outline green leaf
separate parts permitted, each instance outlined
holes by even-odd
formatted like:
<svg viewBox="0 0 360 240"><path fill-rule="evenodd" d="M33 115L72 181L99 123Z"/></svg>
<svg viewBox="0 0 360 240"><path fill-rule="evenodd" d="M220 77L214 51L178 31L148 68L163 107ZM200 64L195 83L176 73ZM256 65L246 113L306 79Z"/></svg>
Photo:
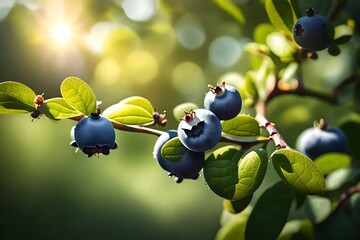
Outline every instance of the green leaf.
<svg viewBox="0 0 360 240"><path fill-rule="evenodd" d="M339 45L344 44L350 41L352 37L352 35L345 35L343 36L342 36L334 40L335 43Z"/></svg>
<svg viewBox="0 0 360 240"><path fill-rule="evenodd" d="M230 0L213 0L214 3L217 4L217 5L231 16L233 17L242 24L245 24L246 22L245 17L241 9L234 3Z"/></svg>
<svg viewBox="0 0 360 240"><path fill-rule="evenodd" d="M282 231L277 239L278 240L293 240L297 239L306 240L313 240L314 238L314 228L312 222L307 219L302 220L296 219L295 220L291 220L286 223Z"/></svg>
<svg viewBox="0 0 360 240"><path fill-rule="evenodd" d="M256 136L260 135L260 130L259 123L253 117L246 115L239 115L234 118L229 120L227 120L222 122L222 129L224 133L240 136Z"/></svg>
<svg viewBox="0 0 360 240"><path fill-rule="evenodd" d="M138 106L142 108L150 114L152 115L154 111L154 109L150 101L147 99L143 97L137 96L133 96L124 99L119 102L119 104L126 104L131 105Z"/></svg>
<svg viewBox="0 0 360 240"><path fill-rule="evenodd" d="M248 213L241 212L240 214L236 214L229 222L221 227L217 233L215 237L215 240L244 240L245 238L245 229L246 225L249 215Z"/></svg>
<svg viewBox="0 0 360 240"><path fill-rule="evenodd" d="M327 175L326 180L327 191L332 191L340 189L348 186L355 182L356 182L356 180L359 176L359 170L354 170L351 168L341 168L334 171Z"/></svg>
<svg viewBox="0 0 360 240"><path fill-rule="evenodd" d="M209 156L205 162L203 171L205 179L210 189L215 193L221 197L231 200L235 200L234 197L236 188L235 187L238 182L238 163L244 151L239 151L239 147L233 146L226 146L216 150Z"/></svg>
<svg viewBox="0 0 360 240"><path fill-rule="evenodd" d="M288 0L266 0L266 11L270 21L273 25L279 29L289 33L290 34L292 33L292 29L294 24L296 20L296 17L292 7L289 2Z"/></svg>
<svg viewBox="0 0 360 240"><path fill-rule="evenodd" d="M264 44L253 42L252 42L245 44L244 49L244 50L252 54L259 55L268 55L270 53L270 49Z"/></svg>
<svg viewBox="0 0 360 240"><path fill-rule="evenodd" d="M352 37L353 33L354 30L349 26L345 24L342 24L337 26L333 29L335 30L334 39L335 44L342 45L340 44L344 44L350 41Z"/></svg>
<svg viewBox="0 0 360 240"><path fill-rule="evenodd" d="M235 199L241 199L250 196L260 185L264 179L267 168L268 162L268 158L266 150L262 149L258 149L252 151L248 153L242 158L240 160L238 164L238 176L239 180L235 187L236 189L234 196Z"/></svg>
<svg viewBox="0 0 360 240"><path fill-rule="evenodd" d="M342 153L326 153L316 158L314 162L316 166L320 169L323 174L326 175L338 169L345 167L350 167L351 163L351 158L349 155Z"/></svg>
<svg viewBox="0 0 360 240"><path fill-rule="evenodd" d="M266 42L272 52L277 56L284 62L289 62L293 60L293 55L295 51L294 47L290 44L289 40L282 34L279 32L273 32L268 35L266 39Z"/></svg>
<svg viewBox="0 0 360 240"><path fill-rule="evenodd" d="M228 211L229 212L234 214L239 213L245 209L250 203L252 199L253 195L251 195L249 196L239 200L235 200L233 201L226 199L224 199L223 203L224 209Z"/></svg>
<svg viewBox="0 0 360 240"><path fill-rule="evenodd" d="M68 104L78 111L87 116L89 116L96 111L97 105L96 97L93 91L88 84L79 78L75 77L67 77L62 83L60 89L62 95Z"/></svg>
<svg viewBox="0 0 360 240"><path fill-rule="evenodd" d="M181 159L187 150L187 149L181 142L178 137L174 137L165 143L161 149L161 154L163 158L169 161L174 162L181 160Z"/></svg>
<svg viewBox="0 0 360 240"><path fill-rule="evenodd" d="M183 103L178 105L174 107L173 112L174 117L179 121L184 117L185 112L190 112L188 111L198 109L198 107L195 103L187 102L188 103Z"/></svg>
<svg viewBox="0 0 360 240"><path fill-rule="evenodd" d="M32 89L22 83L10 81L0 83L0 114L5 114L26 113L31 112L35 109L34 100L36 95Z"/></svg>
<svg viewBox="0 0 360 240"><path fill-rule="evenodd" d="M297 151L290 149L281 149L274 152L271 157L275 170L282 179L287 184L292 188L297 191L304 194L309 195L321 194L325 192L325 181L323 175L320 170L316 166L311 159Z"/></svg>
<svg viewBox="0 0 360 240"><path fill-rule="evenodd" d="M316 196L308 196L304 206L304 209L307 216L311 221L317 224L322 222L330 215L332 208L332 204L330 200L328 198Z"/></svg>
<svg viewBox="0 0 360 240"><path fill-rule="evenodd" d="M154 122L153 121L153 115L154 109L150 101L145 98L138 96L134 96L132 97L126 98L118 103L111 106L103 111L102 115L113 121L121 124L132 125L140 125Z"/></svg>
<svg viewBox="0 0 360 240"><path fill-rule="evenodd" d="M297 19L303 16L303 14L299 5L299 0L290 0L291 5L293 10L294 10L294 13Z"/></svg>
<svg viewBox="0 0 360 240"><path fill-rule="evenodd" d="M350 197L350 202L351 214L354 220L359 224L360 224L360 192L358 192L354 194Z"/></svg>
<svg viewBox="0 0 360 240"><path fill-rule="evenodd" d="M247 81L251 80L255 86L258 94L259 98L265 100L269 93L271 88L272 90L275 83L275 65L271 58L270 57L266 55L262 55L262 59L261 64L258 70L254 71L248 71L246 74L246 81Z"/></svg>
<svg viewBox="0 0 360 240"><path fill-rule="evenodd" d="M40 109L42 113L43 113L48 117L52 119L58 120L59 119L65 119L81 115L81 113L70 106L65 99L61 98L53 98L51 99L47 99L41 107Z"/></svg>
<svg viewBox="0 0 360 240"><path fill-rule="evenodd" d="M266 44L266 38L268 35L269 34L276 31L277 30L272 24L268 23L262 23L258 25L257 25L254 31L254 41L257 43Z"/></svg>
<svg viewBox="0 0 360 240"><path fill-rule="evenodd" d="M290 209L291 204L294 196L294 192L289 188L281 181L264 191L264 193L260 196L253 209L246 224L245 239L249 240L256 239L254 240L263 239L276 239L280 233L284 226L287 221Z"/></svg>
<svg viewBox="0 0 360 240"><path fill-rule="evenodd" d="M204 171L204 176L210 189L218 195L226 199L233 200L239 200L249 196L259 187L265 175L268 160L266 151L262 149L255 150L248 153L242 157L244 151L239 151L237 147L231 146L225 146L215 151L209 156L205 162Z"/></svg>

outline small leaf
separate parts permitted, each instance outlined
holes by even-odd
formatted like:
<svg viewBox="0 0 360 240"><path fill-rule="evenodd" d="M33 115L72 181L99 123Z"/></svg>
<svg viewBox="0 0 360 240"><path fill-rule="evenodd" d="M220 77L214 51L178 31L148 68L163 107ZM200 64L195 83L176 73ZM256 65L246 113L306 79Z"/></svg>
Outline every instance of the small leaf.
<svg viewBox="0 0 360 240"><path fill-rule="evenodd" d="M332 208L332 204L330 200L328 198L316 196L308 196L306 201L305 204L304 209L306 214L310 220L317 224L322 222L330 215Z"/></svg>
<svg viewBox="0 0 360 240"><path fill-rule="evenodd" d="M234 199L241 199L250 196L260 185L264 179L267 168L268 162L268 158L266 150L262 149L258 149L252 151L248 153L242 158L240 160L238 164L238 177L239 179L236 185L236 190L234 195Z"/></svg>
<svg viewBox="0 0 360 240"><path fill-rule="evenodd" d="M299 18L303 16L303 14L301 10L299 5L299 1L297 0L290 0L291 5L294 11L294 13L297 19L298 18Z"/></svg>
<svg viewBox="0 0 360 240"><path fill-rule="evenodd" d="M245 239L245 229L246 225L249 215L248 213L241 212L241 213L234 215L234 217L230 219L230 221L221 227L217 233L215 237L215 240L241 240Z"/></svg>
<svg viewBox="0 0 360 240"><path fill-rule="evenodd" d="M169 161L174 162L181 160L181 159L187 150L186 148L181 142L178 137L174 137L165 143L161 149L161 154L163 158Z"/></svg>
<svg viewBox="0 0 360 240"><path fill-rule="evenodd" d="M232 145L220 148L216 150L209 156L205 162L204 169L203 168L204 177L210 189L215 193L221 197L231 200L235 200L234 196L236 189L235 187L238 182L238 163L244 151L239 151L239 148L236 146L230 146Z"/></svg>
<svg viewBox="0 0 360 240"><path fill-rule="evenodd" d="M69 105L63 98L53 98L51 99L47 99L41 107L41 112L45 114L48 117L52 119L65 119L81 115L81 113L76 110Z"/></svg>
<svg viewBox="0 0 360 240"><path fill-rule="evenodd" d="M293 191L289 188L281 181L269 188L262 194L256 203L249 217L247 224L246 223L245 239L249 240L256 239L254 240L263 239L276 239L280 233L284 226L287 220L289 214L290 208L294 195Z"/></svg>
<svg viewBox="0 0 360 240"><path fill-rule="evenodd" d="M339 45L344 44L350 41L352 37L352 35L345 35L343 36L342 36L334 40L335 43Z"/></svg>
<svg viewBox="0 0 360 240"><path fill-rule="evenodd" d="M239 213L245 209L250 203L252 199L253 195L251 195L249 196L239 200L235 200L233 201L226 199L223 200L223 203L224 209L228 211L229 212L234 214Z"/></svg>
<svg viewBox="0 0 360 240"><path fill-rule="evenodd" d="M248 153L242 157L244 151L240 151L235 146L227 146L214 151L205 162L204 171L204 176L210 189L218 195L226 199L233 200L239 200L249 196L259 187L265 175L268 160L266 151L262 149L255 150Z"/></svg>
<svg viewBox="0 0 360 240"><path fill-rule="evenodd" d="M293 26L296 20L296 17L291 5L290 4L288 0L266 0L266 11L270 21L274 26L281 30L291 33L292 31Z"/></svg>
<svg viewBox="0 0 360 240"><path fill-rule="evenodd" d="M306 240L313 240L314 238L314 228L312 222L307 219L302 220L298 219L294 219L296 220L291 220L286 223L282 231L277 239L278 240L293 240L297 239Z"/></svg>
<svg viewBox="0 0 360 240"><path fill-rule="evenodd" d="M344 44L350 41L352 37L353 33L354 30L349 26L345 24L342 24L335 27L334 43L339 45Z"/></svg>
<svg viewBox="0 0 360 240"><path fill-rule="evenodd" d="M356 172L351 168L341 168L334 171L327 175L326 180L327 191L332 191L337 190L343 187L350 185L354 180L354 174L356 177Z"/></svg>
<svg viewBox="0 0 360 240"><path fill-rule="evenodd" d="M154 109L150 101L147 99L143 97L137 96L133 96L124 99L119 102L119 104L125 104L138 106L142 108L150 114L152 115L154 111Z"/></svg>
<svg viewBox="0 0 360 240"><path fill-rule="evenodd" d="M271 157L274 167L276 171L283 180L288 185L295 190L307 195L321 194L325 192L325 181L322 173L316 166L311 159L297 151L290 149L281 149L274 152Z"/></svg>
<svg viewBox="0 0 360 240"><path fill-rule="evenodd" d="M213 0L214 3L217 4L217 5L231 16L233 17L242 24L245 24L245 17L241 9L234 3L230 0Z"/></svg>
<svg viewBox="0 0 360 240"><path fill-rule="evenodd" d="M145 109L139 106L135 105L123 104L119 103L111 106L103 111L102 115L110 120L121 124L132 125L140 125L153 122L153 117L152 113L150 113Z"/></svg>
<svg viewBox="0 0 360 240"><path fill-rule="evenodd" d="M329 45L327 49L328 53L332 56L338 56L341 52L341 50L339 46L333 43Z"/></svg>
<svg viewBox="0 0 360 240"><path fill-rule="evenodd" d="M342 153L326 153L316 158L314 162L316 166L320 169L323 174L326 175L338 169L346 167L350 167L351 163L351 158L349 155Z"/></svg>
<svg viewBox="0 0 360 240"><path fill-rule="evenodd" d="M244 49L246 51L253 54L257 55L259 54L264 55L268 55L270 53L270 49L264 44L252 42L245 44Z"/></svg>
<svg viewBox="0 0 360 240"><path fill-rule="evenodd" d="M266 42L272 52L282 60L286 59L287 60L291 60L294 58L292 57L295 52L294 48L290 43L288 39L282 34L279 32L273 32L268 35L266 39Z"/></svg>
<svg viewBox="0 0 360 240"><path fill-rule="evenodd" d="M96 97L93 91L88 84L79 78L75 77L67 77L62 83L60 89L63 97L69 105L73 107L73 108L87 116L89 116L96 111L97 105Z"/></svg>
<svg viewBox="0 0 360 240"><path fill-rule="evenodd" d="M22 83L10 81L0 83L0 114L5 114L26 113L31 112L35 109L34 100L36 95L32 89Z"/></svg>
<svg viewBox="0 0 360 240"><path fill-rule="evenodd" d="M192 108L192 110L198 109L198 107L195 103L187 102L188 103L183 103L178 105L174 107L173 112L174 117L179 121L184 117L185 112L189 112Z"/></svg>
<svg viewBox="0 0 360 240"><path fill-rule="evenodd" d="M277 30L272 24L268 23L262 23L258 25L257 25L254 31L254 41L258 43L265 44L266 44L266 38L268 35L269 34L276 31Z"/></svg>
<svg viewBox="0 0 360 240"><path fill-rule="evenodd" d="M224 133L231 134L239 136L256 136L260 135L260 129L259 124L256 120L256 119L250 116L246 115L239 115L234 118L226 121L222 121L222 129Z"/></svg>
<svg viewBox="0 0 360 240"><path fill-rule="evenodd" d="M350 199L350 202L351 214L354 220L359 224L360 224L360 192L356 192L358 193L353 194Z"/></svg>

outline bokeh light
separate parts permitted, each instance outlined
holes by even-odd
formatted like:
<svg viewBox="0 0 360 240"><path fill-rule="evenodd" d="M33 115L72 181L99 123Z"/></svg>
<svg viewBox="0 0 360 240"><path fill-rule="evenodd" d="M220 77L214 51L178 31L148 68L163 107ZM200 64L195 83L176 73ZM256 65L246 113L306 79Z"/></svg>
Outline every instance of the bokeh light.
<svg viewBox="0 0 360 240"><path fill-rule="evenodd" d="M175 25L175 28L177 39L181 45L185 48L193 50L194 49L196 49L200 47L204 44L206 37L204 29L201 24L200 22L195 19L190 15L185 15L179 19Z"/></svg>
<svg viewBox="0 0 360 240"><path fill-rule="evenodd" d="M159 68L157 60L155 59L153 55L146 51L138 50L140 51L135 51L128 56L124 64L124 69L127 80L131 82L136 84L143 85L147 84L151 81L157 76Z"/></svg>
<svg viewBox="0 0 360 240"><path fill-rule="evenodd" d="M3 0L1 1L0 2L0 21L6 18L9 12L14 5L15 5L16 1L14 0Z"/></svg>
<svg viewBox="0 0 360 240"><path fill-rule="evenodd" d="M242 50L242 46L238 40L232 37L228 36L221 36L213 41L210 46L209 51L209 59L211 63L220 68L228 68L234 65L240 58L243 52Z"/></svg>
<svg viewBox="0 0 360 240"><path fill-rule="evenodd" d="M72 33L69 27L70 26L60 25L56 25L58 26L54 26L51 31L52 35L52 37L56 43L62 44L66 44L67 43L71 40L72 36Z"/></svg>
<svg viewBox="0 0 360 240"><path fill-rule="evenodd" d="M157 9L157 2L154 0L124 0L120 1L114 1L117 3L121 3L121 5L125 13L128 18L134 21L138 21L140 22L147 21L153 17L156 13Z"/></svg>
<svg viewBox="0 0 360 240"><path fill-rule="evenodd" d="M103 52L104 56L112 56L116 57L119 61L124 61L128 55L132 53L132 52L140 49L141 47L141 39L137 33L133 30L129 28L125 27L121 27L114 30L107 36L105 40Z"/></svg>
<svg viewBox="0 0 360 240"><path fill-rule="evenodd" d="M198 97L203 98L203 95L198 93L205 92L207 85L205 79L204 73L200 66L193 62L187 61L181 63L177 65L172 74L172 81L173 85L178 92L185 95L192 95L192 101Z"/></svg>
<svg viewBox="0 0 360 240"><path fill-rule="evenodd" d="M120 26L119 24L112 22L98 22L92 26L89 32L85 35L84 40L85 43L89 50L95 53L101 53L104 47L105 42L108 35L114 30Z"/></svg>
<svg viewBox="0 0 360 240"><path fill-rule="evenodd" d="M103 86L110 86L120 81L122 72L121 66L118 62L114 57L107 57L109 58L105 58L98 63L95 68L94 77L95 81Z"/></svg>

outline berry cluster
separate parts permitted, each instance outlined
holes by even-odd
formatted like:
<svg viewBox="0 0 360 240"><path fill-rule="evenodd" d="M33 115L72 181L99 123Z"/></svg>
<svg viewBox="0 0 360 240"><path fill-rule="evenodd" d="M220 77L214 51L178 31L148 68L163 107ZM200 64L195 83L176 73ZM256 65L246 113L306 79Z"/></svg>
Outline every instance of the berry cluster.
<svg viewBox="0 0 360 240"><path fill-rule="evenodd" d="M221 120L227 120L235 117L240 113L242 105L242 99L240 94L234 87L226 85L223 81L221 85L214 87L210 85L210 90L206 95L204 101L204 109L193 109L185 113L178 126L177 130L171 130L161 135L155 143L153 154L162 168L169 172L169 176L175 176L178 183L185 179L195 179L199 176L199 172L203 167L205 159L205 151L209 150L217 145L221 138L222 132ZM161 150L165 143L176 136L186 148L186 152L179 161L173 162L166 160L161 154Z"/></svg>

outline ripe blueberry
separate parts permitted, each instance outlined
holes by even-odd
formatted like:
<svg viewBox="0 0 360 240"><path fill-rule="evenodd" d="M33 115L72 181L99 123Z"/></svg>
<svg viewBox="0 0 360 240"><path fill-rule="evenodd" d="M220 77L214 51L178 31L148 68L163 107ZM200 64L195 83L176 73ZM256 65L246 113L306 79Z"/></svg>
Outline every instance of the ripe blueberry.
<svg viewBox="0 0 360 240"><path fill-rule="evenodd" d="M93 114L89 117L82 118L72 130L71 136L73 140L70 144L79 148L86 154L90 157L95 154L100 153L107 155L109 154L110 149L114 149L118 146L115 142L115 131L110 121L97 113Z"/></svg>
<svg viewBox="0 0 360 240"><path fill-rule="evenodd" d="M204 152L196 152L189 150L187 150L180 160L176 162L172 162L167 160L162 157L161 153L161 149L166 142L173 138L177 136L177 130L169 130L161 135L157 140L154 146L153 154L156 159L161 167L165 170L169 172L169 176L176 176L176 182L179 183L184 179L197 179L199 175L200 170L202 169L204 164L205 156Z"/></svg>
<svg viewBox="0 0 360 240"><path fill-rule="evenodd" d="M221 137L222 131L221 125L220 121L214 113L208 110L204 109L196 109L184 114L186 115L179 124L178 127L178 135L180 140L187 149L198 152L202 152L210 149L216 145L219 141Z"/></svg>
<svg viewBox="0 0 360 240"><path fill-rule="evenodd" d="M344 132L339 128L334 127L330 127L322 120L313 127L307 129L300 134L297 140L296 145L298 150L313 160L319 156L326 153L333 152L337 152L346 153L348 149L348 141L346 136Z"/></svg>
<svg viewBox="0 0 360 240"><path fill-rule="evenodd" d="M303 48L308 50L319 51L324 49L328 47L332 41L334 36L334 29L325 17L315 13L314 8L307 9L307 15L302 17L298 19L294 25L293 30L293 37L296 43Z"/></svg>
<svg viewBox="0 0 360 240"><path fill-rule="evenodd" d="M237 89L231 86L227 85L225 87L225 82L222 82L220 86L213 87L211 86L209 91L206 95L204 99L204 105L205 109L212 111L220 120L225 120L232 119L240 113L242 106L242 99L240 94Z"/></svg>

